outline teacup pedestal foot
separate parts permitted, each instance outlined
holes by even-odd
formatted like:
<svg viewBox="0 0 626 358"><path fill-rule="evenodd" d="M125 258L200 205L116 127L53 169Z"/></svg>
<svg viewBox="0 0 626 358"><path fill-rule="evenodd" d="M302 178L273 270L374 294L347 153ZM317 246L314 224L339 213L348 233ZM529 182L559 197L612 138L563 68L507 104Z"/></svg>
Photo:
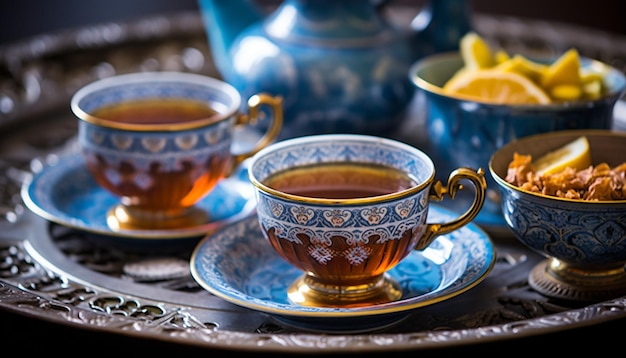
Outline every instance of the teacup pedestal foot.
<svg viewBox="0 0 626 358"><path fill-rule="evenodd" d="M529 275L529 285L538 292L548 297L565 300L584 302L599 302L613 298L620 297L626 293L626 271L623 265L619 267L602 269L582 269L569 266L556 259L552 258L543 261L536 265Z"/></svg>
<svg viewBox="0 0 626 358"><path fill-rule="evenodd" d="M190 207L182 210L174 211L153 211L134 208L120 204L111 208L107 213L107 224L111 229L116 231L125 230L173 230L194 227L205 224L209 222L209 216L205 211L196 207Z"/></svg>
<svg viewBox="0 0 626 358"><path fill-rule="evenodd" d="M338 285L325 283L315 277L304 274L293 282L288 289L288 299L294 304L312 307L335 307L342 308L359 307L375 305L387 303L395 301L402 297L402 290L398 282L397 282L387 275L383 275L369 282L352 285Z"/></svg>

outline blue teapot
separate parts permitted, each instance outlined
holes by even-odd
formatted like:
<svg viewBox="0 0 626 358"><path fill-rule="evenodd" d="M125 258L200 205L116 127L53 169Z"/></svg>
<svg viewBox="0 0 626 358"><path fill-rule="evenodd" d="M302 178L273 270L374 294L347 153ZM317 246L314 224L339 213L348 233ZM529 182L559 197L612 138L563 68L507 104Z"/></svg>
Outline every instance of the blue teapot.
<svg viewBox="0 0 626 358"><path fill-rule="evenodd" d="M421 55L413 45L417 37L410 38L410 32L393 25L384 17L381 8L386 1L358 0L284 0L267 13L263 7L251 0L197 0L205 26L214 62L221 77L239 90L243 98L264 92L283 97L284 123L281 139L312 134L335 133L354 133L392 136L404 119L415 90L409 78L410 65ZM462 3L466 0L453 0Z"/></svg>

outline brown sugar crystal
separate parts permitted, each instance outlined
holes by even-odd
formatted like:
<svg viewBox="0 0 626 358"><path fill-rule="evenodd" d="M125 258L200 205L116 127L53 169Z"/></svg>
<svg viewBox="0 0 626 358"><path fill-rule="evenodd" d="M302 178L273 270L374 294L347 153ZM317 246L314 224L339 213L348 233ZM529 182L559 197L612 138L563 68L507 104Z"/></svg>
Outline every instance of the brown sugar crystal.
<svg viewBox="0 0 626 358"><path fill-rule="evenodd" d="M578 200L595 201L626 200L626 162L612 168L607 164L603 163L578 171L572 168L567 168L558 173L539 175L534 172L532 166L532 156L515 153L513 159L509 164L505 180L523 190L539 193L546 195Z"/></svg>

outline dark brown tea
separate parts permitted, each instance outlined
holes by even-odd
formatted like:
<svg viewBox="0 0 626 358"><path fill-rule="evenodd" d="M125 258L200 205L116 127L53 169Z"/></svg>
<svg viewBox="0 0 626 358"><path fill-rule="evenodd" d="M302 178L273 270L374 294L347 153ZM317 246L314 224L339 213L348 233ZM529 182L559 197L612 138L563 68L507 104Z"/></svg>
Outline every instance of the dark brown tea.
<svg viewBox="0 0 626 358"><path fill-rule="evenodd" d="M405 173L392 167L369 163L356 163L341 162L337 163L321 163L293 168L272 175L264 180L264 184L274 189L287 193L302 196L316 198L339 199L362 198L383 195L401 191L416 185L416 181Z"/></svg>
<svg viewBox="0 0 626 358"><path fill-rule="evenodd" d="M219 113L206 102L175 98L170 99L147 99L128 101L100 108L92 113L94 116L111 121L136 124L162 124L187 122L211 117Z"/></svg>
<svg viewBox="0 0 626 358"><path fill-rule="evenodd" d="M130 151L128 159L120 162L107 160L106 155L100 152L85 153L88 167L99 184L104 188L121 197L126 205L132 205L135 210L166 212L176 212L190 207L202 198L224 178L232 164L231 152L219 151L206 152L205 157L191 151L188 158L181 156L176 167L170 170L164 170L162 161L167 160L167 155L155 159L144 168L134 160L134 154ZM163 99L151 99L134 100L103 107L93 112L94 116L119 123L132 124L174 124L213 117L218 113L209 103L181 98ZM185 144L182 139L201 135L202 127L196 131L188 131L188 136L181 136L179 145ZM111 180L111 173L115 173L115 180ZM196 147L195 152L204 150ZM151 133L148 128L145 133ZM155 221L155 226L159 223Z"/></svg>

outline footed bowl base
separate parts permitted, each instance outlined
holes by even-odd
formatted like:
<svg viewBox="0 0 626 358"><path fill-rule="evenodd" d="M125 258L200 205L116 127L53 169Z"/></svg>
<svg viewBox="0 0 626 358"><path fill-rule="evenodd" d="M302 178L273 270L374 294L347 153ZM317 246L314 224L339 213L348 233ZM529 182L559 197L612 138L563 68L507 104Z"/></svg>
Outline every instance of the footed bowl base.
<svg viewBox="0 0 626 358"><path fill-rule="evenodd" d="M625 268L602 271L595 271L587 272L568 268L556 259L546 259L535 266L531 271L529 275L529 285L538 292L545 296L563 300L585 302L598 302L619 297L626 294L626 272ZM561 267L558 270L554 267Z"/></svg>

